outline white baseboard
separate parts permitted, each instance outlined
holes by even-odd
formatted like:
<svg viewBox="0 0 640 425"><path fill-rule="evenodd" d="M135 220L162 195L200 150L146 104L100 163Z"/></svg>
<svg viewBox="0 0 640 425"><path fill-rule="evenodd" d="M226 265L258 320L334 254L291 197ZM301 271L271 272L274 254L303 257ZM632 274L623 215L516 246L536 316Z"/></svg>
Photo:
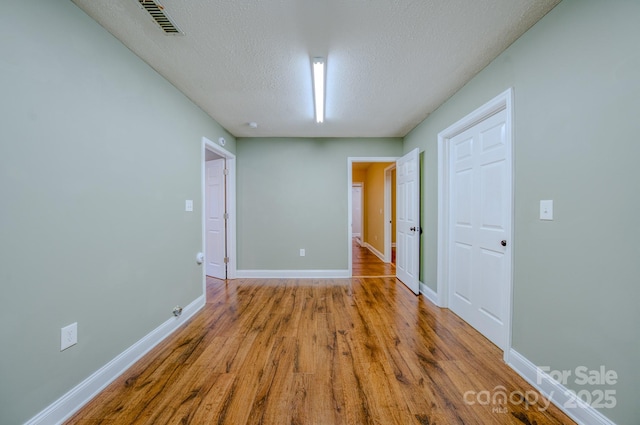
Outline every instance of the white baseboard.
<svg viewBox="0 0 640 425"><path fill-rule="evenodd" d="M437 306L440 307L440 299L438 294L429 287L423 283L421 281L419 284L419 290L422 295L423 295L430 301Z"/></svg>
<svg viewBox="0 0 640 425"><path fill-rule="evenodd" d="M384 256L384 254L379 251L370 244L367 242L366 244L365 242L365 247L371 252L378 257L381 261L386 262Z"/></svg>
<svg viewBox="0 0 640 425"><path fill-rule="evenodd" d="M325 279L332 278L349 278L349 270L237 270L236 278L321 278Z"/></svg>
<svg viewBox="0 0 640 425"><path fill-rule="evenodd" d="M583 401L572 392L515 350L511 349L509 353L509 366L513 369L555 405L580 425L616 425L593 407Z"/></svg>
<svg viewBox="0 0 640 425"><path fill-rule="evenodd" d="M176 330L188 319L201 309L205 304L205 295L203 294L184 308L181 317L172 317L106 364L60 398L29 420L25 425L41 425L60 424L75 413L136 362L162 341Z"/></svg>

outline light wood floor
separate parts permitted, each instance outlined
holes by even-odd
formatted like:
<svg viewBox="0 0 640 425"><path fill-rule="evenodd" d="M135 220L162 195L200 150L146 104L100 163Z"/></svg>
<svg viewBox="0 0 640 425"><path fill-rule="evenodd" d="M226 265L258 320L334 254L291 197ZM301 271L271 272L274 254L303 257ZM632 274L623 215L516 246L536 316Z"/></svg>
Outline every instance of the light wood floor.
<svg viewBox="0 0 640 425"><path fill-rule="evenodd" d="M396 268L394 263L385 263L381 260L367 248L363 247L353 237L352 242L352 276L356 277L387 276L396 276Z"/></svg>
<svg viewBox="0 0 640 425"><path fill-rule="evenodd" d="M320 280L246 280L222 281L209 278L207 284L207 303L204 309L118 379L70 420L68 424L377 424L562 424L573 423L553 405L545 411L543 399L536 404L527 404L518 395L526 395L531 402L533 388L502 362L502 352L451 312L436 308L422 297L417 297L393 278L363 278ZM482 405L477 395L480 391L505 392L513 401Z"/></svg>

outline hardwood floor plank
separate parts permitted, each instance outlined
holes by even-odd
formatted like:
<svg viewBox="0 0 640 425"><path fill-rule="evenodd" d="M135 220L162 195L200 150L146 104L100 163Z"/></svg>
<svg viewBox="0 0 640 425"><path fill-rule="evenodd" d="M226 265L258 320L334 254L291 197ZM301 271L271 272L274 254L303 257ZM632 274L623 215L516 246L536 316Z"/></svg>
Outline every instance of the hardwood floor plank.
<svg viewBox="0 0 640 425"><path fill-rule="evenodd" d="M222 411L226 406L225 401L229 399L229 394L237 377L235 374L230 373L217 374L215 384L211 386L204 396L198 408L194 409L191 416L185 418L185 420L180 422L177 421L172 423L186 423L207 425L219 423L219 419L223 417Z"/></svg>
<svg viewBox="0 0 640 425"><path fill-rule="evenodd" d="M340 377L340 356L334 319L334 315L323 313L317 315L318 345L318 350L316 354L316 359L318 366L315 373L311 376L314 385L310 389L309 393L312 400L309 404L312 414L312 421L318 425L327 424L338 424L347 423L344 416L345 410L345 398L343 381ZM327 305L331 305L330 297ZM327 308L332 311L332 306Z"/></svg>
<svg viewBox="0 0 640 425"><path fill-rule="evenodd" d="M293 389L295 376L294 371L297 352L297 343L296 338L288 337L280 337L275 342L266 364L260 376L258 388L247 424L280 423L290 423L291 406L296 398Z"/></svg>

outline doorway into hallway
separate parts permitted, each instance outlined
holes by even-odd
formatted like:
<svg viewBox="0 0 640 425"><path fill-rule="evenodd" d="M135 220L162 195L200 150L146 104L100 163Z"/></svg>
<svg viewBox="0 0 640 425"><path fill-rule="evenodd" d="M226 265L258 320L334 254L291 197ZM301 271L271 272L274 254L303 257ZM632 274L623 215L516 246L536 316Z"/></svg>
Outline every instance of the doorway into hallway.
<svg viewBox="0 0 640 425"><path fill-rule="evenodd" d="M368 258L378 257L375 261L381 264L387 264L386 268L377 268L384 271L375 271L373 275L383 275L395 273L395 267L389 269L391 265L396 263L397 256L394 255L396 210L395 205L395 169L397 157L371 157L355 158L349 157L348 162L348 215L349 247L348 252L349 276L362 276L361 263Z"/></svg>

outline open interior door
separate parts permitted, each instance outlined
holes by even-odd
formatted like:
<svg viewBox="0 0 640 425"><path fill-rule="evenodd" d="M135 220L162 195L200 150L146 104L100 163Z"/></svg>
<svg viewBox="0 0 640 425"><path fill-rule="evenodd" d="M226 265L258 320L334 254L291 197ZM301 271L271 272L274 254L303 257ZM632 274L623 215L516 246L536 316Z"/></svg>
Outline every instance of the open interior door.
<svg viewBox="0 0 640 425"><path fill-rule="evenodd" d="M397 278L416 294L419 294L419 273L420 223L420 183L419 160L419 149L416 148L398 160L396 165L397 179L397 207L396 221L397 229L397 238L396 243L397 251L396 274Z"/></svg>
<svg viewBox="0 0 640 425"><path fill-rule="evenodd" d="M205 190L206 238L206 275L222 279L226 279L226 216L225 193L225 159L217 159L215 160L207 161L205 166L206 186Z"/></svg>

